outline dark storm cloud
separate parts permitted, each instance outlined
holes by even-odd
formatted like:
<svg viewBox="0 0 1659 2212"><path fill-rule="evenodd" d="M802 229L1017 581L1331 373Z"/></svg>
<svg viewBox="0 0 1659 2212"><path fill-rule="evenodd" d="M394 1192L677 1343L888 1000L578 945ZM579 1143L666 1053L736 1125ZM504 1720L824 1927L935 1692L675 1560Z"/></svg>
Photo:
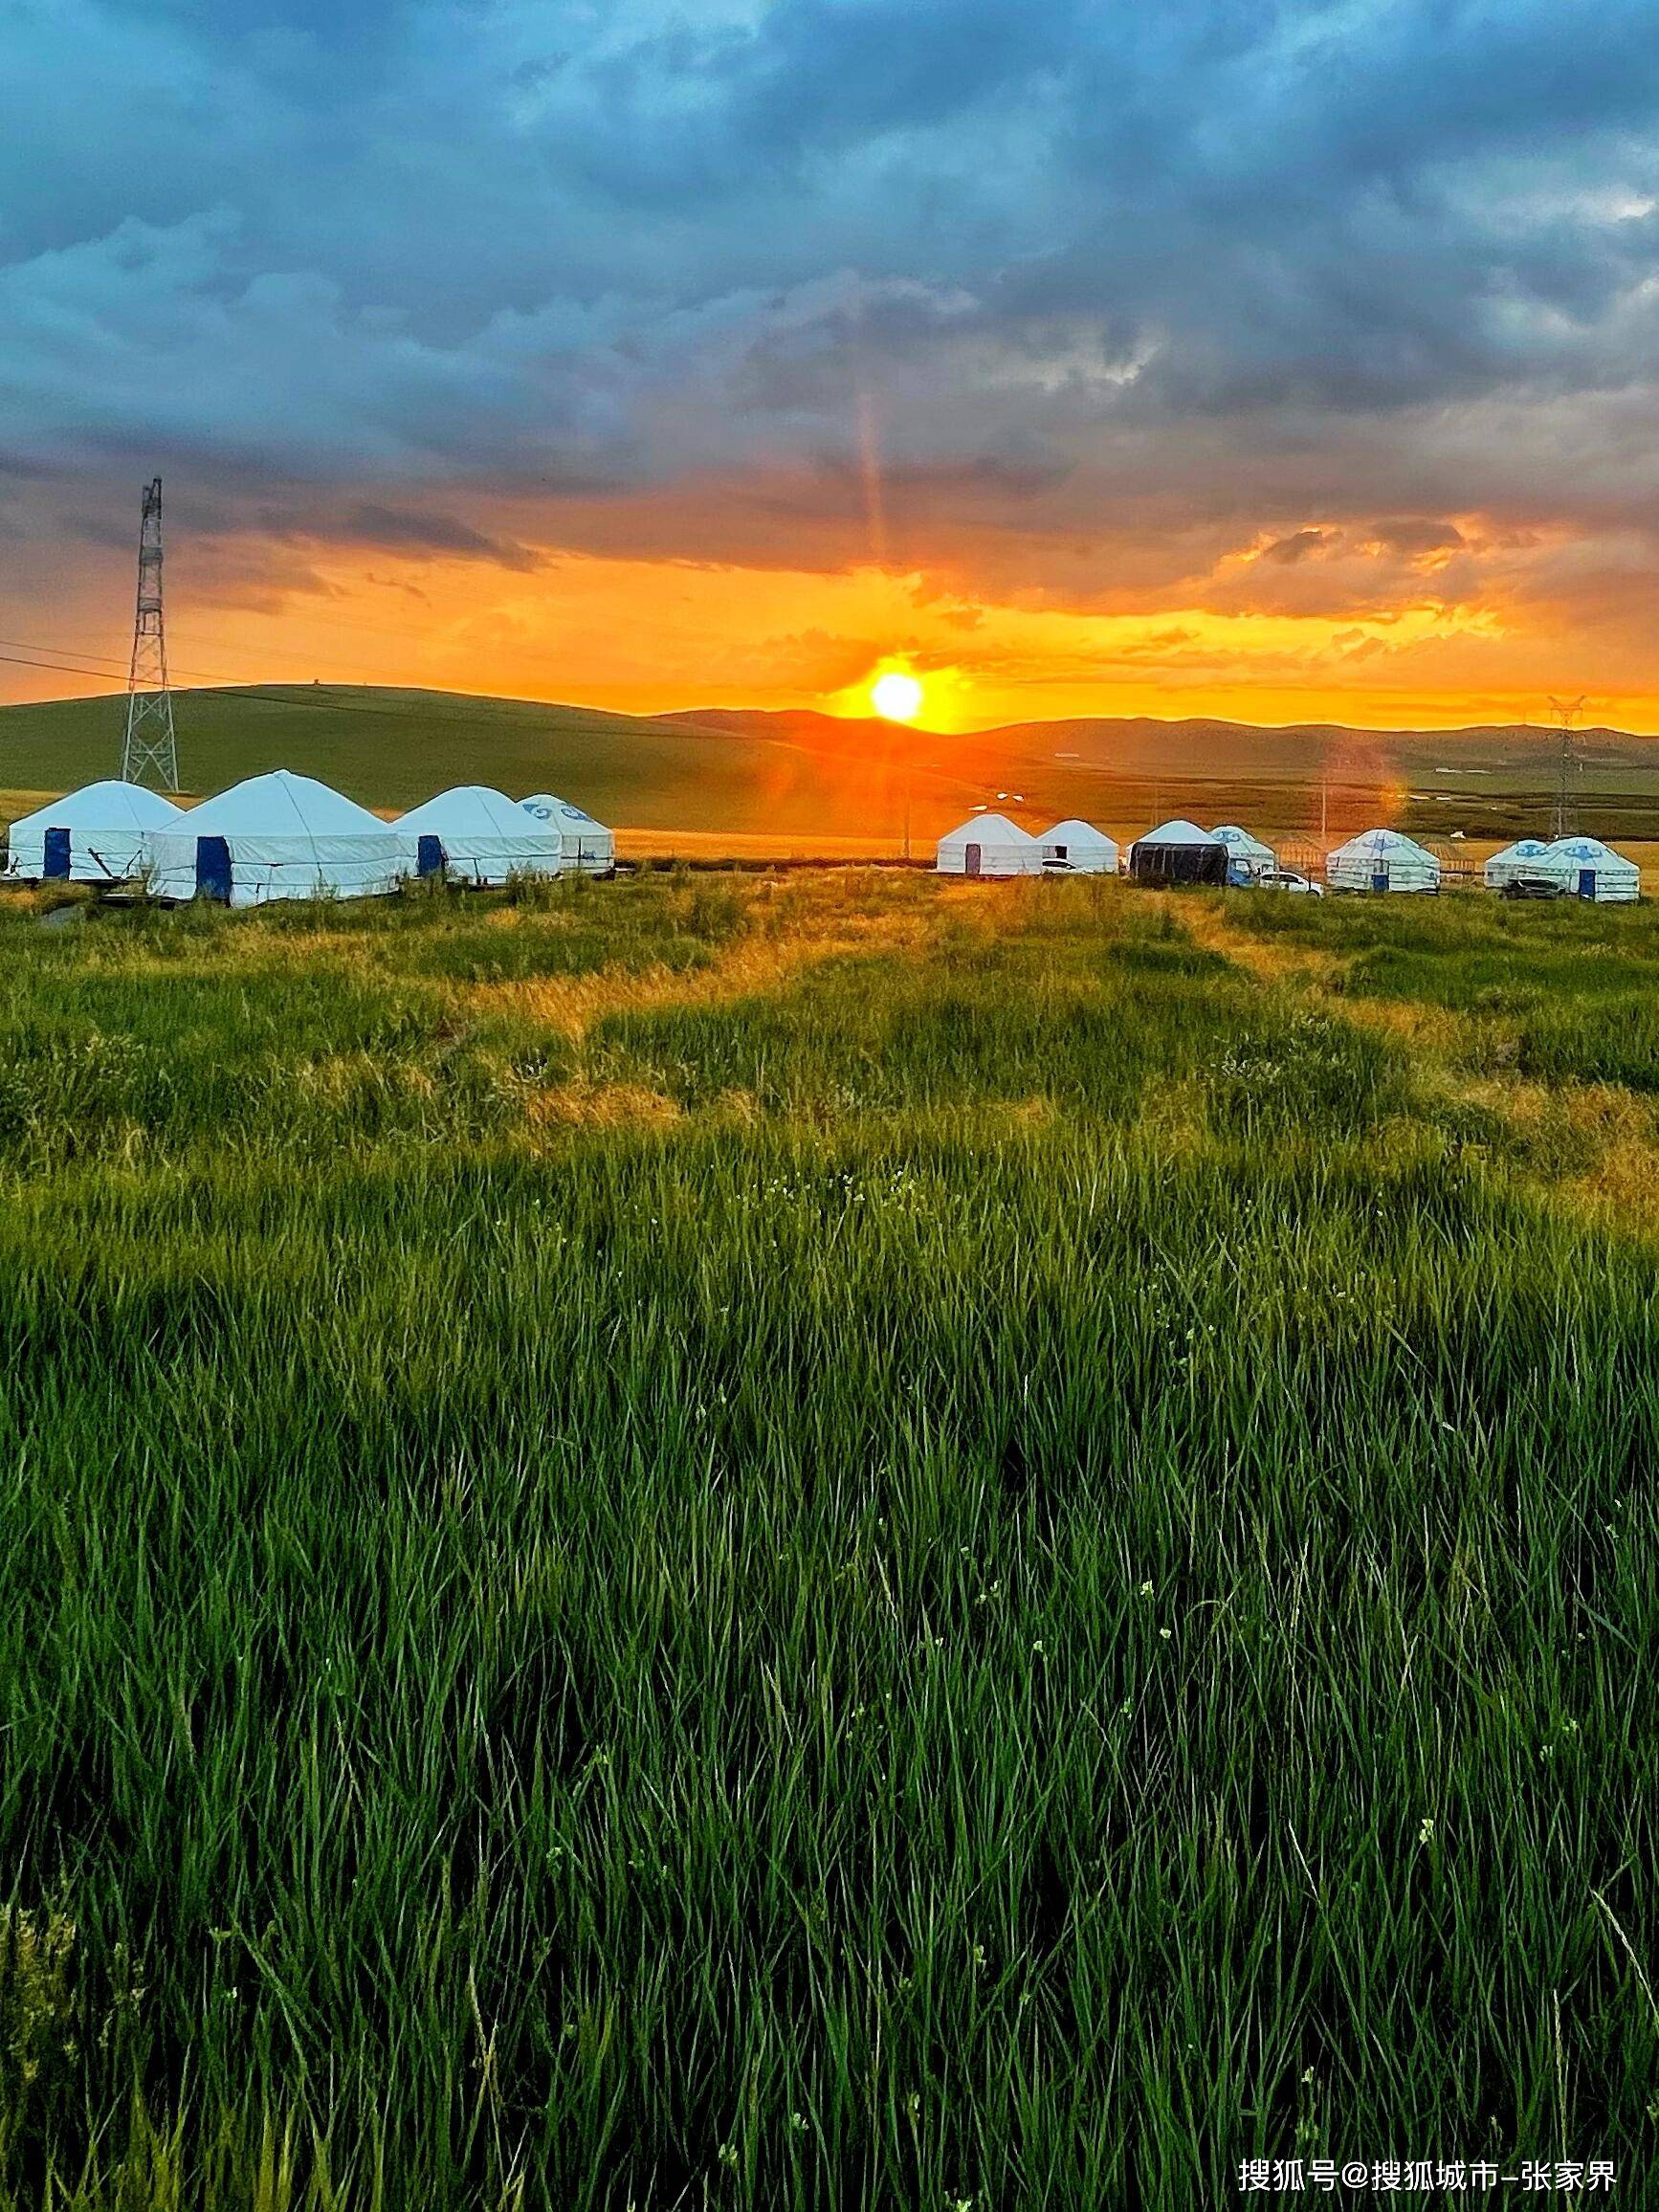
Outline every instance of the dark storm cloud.
<svg viewBox="0 0 1659 2212"><path fill-rule="evenodd" d="M352 506L343 517L343 528L353 537L366 544L395 551L407 550L485 561L513 570L527 571L538 565L538 556L522 544L477 531L453 515L413 512L362 501Z"/></svg>
<svg viewBox="0 0 1659 2212"><path fill-rule="evenodd" d="M250 522L266 499L285 531L522 564L610 503L653 551L707 554L688 484L750 485L715 532L724 557L778 556L767 507L803 492L802 530L824 509L839 559L857 489L879 465L896 548L920 564L964 557L1034 591L1088 592L1092 553L1179 579L1266 532L1287 569L1330 528L1365 525L1399 558L1458 548L1458 513L1649 529L1659 506L1651 365L1659 333L1659 0L1195 0L1178 10L990 0L235 0L212 9L102 0L0 0L11 122L0 147L0 447L16 466L100 483L160 465Z"/></svg>
<svg viewBox="0 0 1659 2212"><path fill-rule="evenodd" d="M1401 518L1377 521L1372 529L1376 541L1390 551L1405 554L1430 554L1461 547L1467 542L1455 524L1425 519Z"/></svg>
<svg viewBox="0 0 1659 2212"><path fill-rule="evenodd" d="M1287 564L1297 563L1327 543L1333 534L1317 528L1307 528L1272 542L1263 548L1258 558L1265 561Z"/></svg>

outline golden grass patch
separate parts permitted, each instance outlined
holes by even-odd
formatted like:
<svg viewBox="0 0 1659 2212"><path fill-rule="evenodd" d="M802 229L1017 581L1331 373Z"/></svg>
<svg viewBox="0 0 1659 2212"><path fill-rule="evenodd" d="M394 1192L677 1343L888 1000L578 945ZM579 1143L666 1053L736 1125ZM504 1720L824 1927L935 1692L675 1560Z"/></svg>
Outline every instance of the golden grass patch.
<svg viewBox="0 0 1659 2212"><path fill-rule="evenodd" d="M527 1118L534 1127L586 1128L661 1127L680 1119L682 1111L675 1100L645 1086L623 1083L593 1083L580 1080L529 1093L525 1102Z"/></svg>
<svg viewBox="0 0 1659 2212"><path fill-rule="evenodd" d="M573 1042L580 1042L596 1023L617 1016L717 1006L785 988L808 968L830 959L902 948L921 942L924 918L838 909L817 930L806 925L816 918L803 913L792 929L759 928L720 949L709 962L685 970L657 963L636 970L608 968L578 976L535 978L476 985L466 993L472 1010L536 1021Z"/></svg>
<svg viewBox="0 0 1659 2212"><path fill-rule="evenodd" d="M1477 1027L1468 1015L1408 1000L1374 998L1332 988L1346 964L1338 957L1253 939L1234 927L1219 906L1194 902L1186 918L1193 938L1269 984L1290 987L1318 1000L1325 1009L1382 1034L1406 1051L1418 1096L1425 1105L1474 1106L1499 1118L1523 1141L1530 1164L1518 1170L1546 1202L1646 1234L1659 1233L1659 1109L1629 1090L1612 1084L1539 1084L1504 1069L1518 1048L1518 1037L1493 1032L1492 1017L1479 1018L1488 1037L1479 1074L1458 1064Z"/></svg>

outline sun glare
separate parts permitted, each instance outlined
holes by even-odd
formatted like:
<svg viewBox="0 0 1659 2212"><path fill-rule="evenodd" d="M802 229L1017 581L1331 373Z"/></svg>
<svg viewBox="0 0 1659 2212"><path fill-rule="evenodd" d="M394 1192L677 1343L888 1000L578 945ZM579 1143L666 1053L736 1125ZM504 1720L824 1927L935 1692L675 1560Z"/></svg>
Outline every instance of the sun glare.
<svg viewBox="0 0 1659 2212"><path fill-rule="evenodd" d="M916 676L901 671L889 671L877 677L870 689L871 703L877 714L884 719L900 722L911 722L920 713L924 697L922 684Z"/></svg>

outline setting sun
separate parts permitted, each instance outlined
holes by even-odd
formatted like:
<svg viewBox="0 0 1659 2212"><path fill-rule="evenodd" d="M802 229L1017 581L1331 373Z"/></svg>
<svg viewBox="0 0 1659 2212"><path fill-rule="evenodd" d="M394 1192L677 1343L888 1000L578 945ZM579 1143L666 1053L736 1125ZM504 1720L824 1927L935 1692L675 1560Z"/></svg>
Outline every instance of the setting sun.
<svg viewBox="0 0 1659 2212"><path fill-rule="evenodd" d="M878 676L871 688L871 704L882 719L903 722L913 721L920 712L924 697L922 684L916 676L901 671L890 671Z"/></svg>

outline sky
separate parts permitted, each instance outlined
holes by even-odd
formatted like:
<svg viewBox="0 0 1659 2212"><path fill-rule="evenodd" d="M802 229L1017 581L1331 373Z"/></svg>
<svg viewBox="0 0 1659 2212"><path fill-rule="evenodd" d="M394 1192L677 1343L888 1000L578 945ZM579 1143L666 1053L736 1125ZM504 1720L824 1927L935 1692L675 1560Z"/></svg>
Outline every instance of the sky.
<svg viewBox="0 0 1659 2212"><path fill-rule="evenodd" d="M1659 728L1659 0L0 0L0 698L96 690L85 670L124 671L141 483L165 478L169 642L177 679L387 681L649 710L716 705L861 709L883 669L913 670L938 728L1097 713L1426 725L1547 719L1550 694L1588 695L1590 719Z"/></svg>

